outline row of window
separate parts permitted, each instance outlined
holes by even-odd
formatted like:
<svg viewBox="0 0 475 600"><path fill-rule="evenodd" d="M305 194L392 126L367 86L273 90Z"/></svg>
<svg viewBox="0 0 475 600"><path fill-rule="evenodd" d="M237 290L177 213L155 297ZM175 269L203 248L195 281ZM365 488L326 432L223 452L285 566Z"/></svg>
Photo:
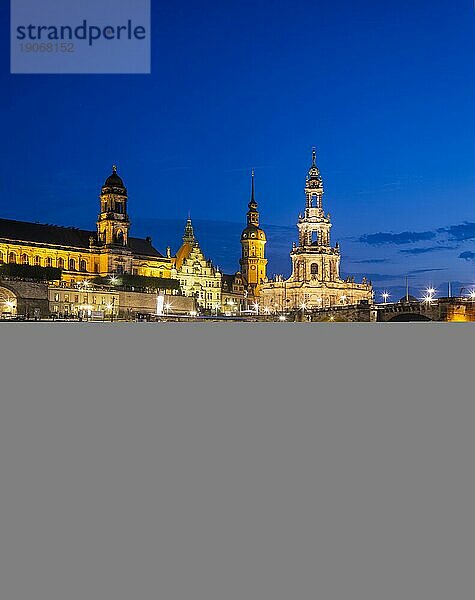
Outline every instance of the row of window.
<svg viewBox="0 0 475 600"><path fill-rule="evenodd" d="M55 266L61 269L65 269L67 263L69 271L74 271L78 270L82 272L87 272L87 262L82 259L78 261L75 259L69 259L68 263L65 259L59 257L55 262L51 257L47 257L42 260L40 256L33 256L31 264L37 266L51 267ZM22 253L19 258L19 263L25 265L30 265L30 257L26 254ZM9 252L7 258L7 262L13 264L17 264L17 254L13 252ZM0 263L4 263L5 261L3 252L0 252Z"/></svg>
<svg viewBox="0 0 475 600"><path fill-rule="evenodd" d="M90 303L91 299L93 304L103 304L101 305L109 304L111 301L110 297L103 296L99 298L95 295L91 295L89 294L81 296L78 294L64 294L64 297L62 299L59 293L54 294L54 301L57 302L61 302L61 301L69 303L70 302L78 303L82 301L85 304Z"/></svg>
<svg viewBox="0 0 475 600"><path fill-rule="evenodd" d="M220 280L216 281L212 281L208 280L204 282L205 287L213 287L220 288L221 284ZM183 287L187 287L187 285L194 283L190 281L185 279L181 279L179 284Z"/></svg>

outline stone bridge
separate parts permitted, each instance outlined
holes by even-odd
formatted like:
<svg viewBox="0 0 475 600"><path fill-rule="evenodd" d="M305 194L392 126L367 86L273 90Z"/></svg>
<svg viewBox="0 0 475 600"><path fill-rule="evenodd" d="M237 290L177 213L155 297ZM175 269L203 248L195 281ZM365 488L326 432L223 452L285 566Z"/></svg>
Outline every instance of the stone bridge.
<svg viewBox="0 0 475 600"><path fill-rule="evenodd" d="M9 280L0 280L0 318L7 316L20 316L27 319L42 318L49 316L48 291L48 287L46 283Z"/></svg>
<svg viewBox="0 0 475 600"><path fill-rule="evenodd" d="M295 311L289 315L288 320L295 321L328 322L410 322L421 321L452 322L475 322L475 300L467 298L440 298L430 301L413 301L371 305L362 303L354 306L345 306L327 307L305 312L300 309Z"/></svg>

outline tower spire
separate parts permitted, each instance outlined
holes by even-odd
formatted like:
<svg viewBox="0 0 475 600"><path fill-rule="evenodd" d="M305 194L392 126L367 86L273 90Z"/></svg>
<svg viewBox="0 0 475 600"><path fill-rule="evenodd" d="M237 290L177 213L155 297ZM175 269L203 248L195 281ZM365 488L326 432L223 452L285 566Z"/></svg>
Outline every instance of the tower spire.
<svg viewBox="0 0 475 600"><path fill-rule="evenodd" d="M252 169L251 174L251 197L250 201L248 205L249 209L249 212L252 212L257 213L257 203L255 199L255 173L254 169Z"/></svg>
<svg viewBox="0 0 475 600"><path fill-rule="evenodd" d="M188 212L188 217L186 222L183 240L186 243L194 243L195 239L193 227L190 215Z"/></svg>
<svg viewBox="0 0 475 600"><path fill-rule="evenodd" d="M251 171L251 197L248 204L247 221L247 225L241 235L241 239L242 255L240 261L242 275L244 284L248 294L247 299L247 303L251 299L257 302L260 292L260 285L266 278L266 271L267 259L265 259L265 251L266 237L264 232L259 226L259 214L255 194L255 171L253 167Z"/></svg>
<svg viewBox="0 0 475 600"><path fill-rule="evenodd" d="M249 204L248 203L249 210L247 214L248 225L253 225L258 226L259 222L259 218L258 207L257 203L255 199L255 173L253 168L251 174L251 198Z"/></svg>
<svg viewBox="0 0 475 600"><path fill-rule="evenodd" d="M312 148L312 167L316 167L316 148L314 145Z"/></svg>

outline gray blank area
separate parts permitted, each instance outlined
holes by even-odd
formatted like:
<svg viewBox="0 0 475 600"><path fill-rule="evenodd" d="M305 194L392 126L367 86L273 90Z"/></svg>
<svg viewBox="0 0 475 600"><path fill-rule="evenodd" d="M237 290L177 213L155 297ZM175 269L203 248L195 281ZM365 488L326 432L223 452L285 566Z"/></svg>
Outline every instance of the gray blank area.
<svg viewBox="0 0 475 600"><path fill-rule="evenodd" d="M361 325L330 324L310 325L88 325L2 324L0 330L0 598L7 600L157 600L301 600L472 599L475 588L475 550L473 330L468 326L433 324Z"/></svg>

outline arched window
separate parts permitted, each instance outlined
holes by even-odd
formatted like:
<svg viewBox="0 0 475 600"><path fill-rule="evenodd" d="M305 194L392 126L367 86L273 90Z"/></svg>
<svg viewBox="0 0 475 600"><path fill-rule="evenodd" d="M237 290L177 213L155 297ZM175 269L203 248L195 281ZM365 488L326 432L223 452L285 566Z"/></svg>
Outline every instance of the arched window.
<svg viewBox="0 0 475 600"><path fill-rule="evenodd" d="M3 252L0 252L0 264L4 262L4 257Z"/></svg>
<svg viewBox="0 0 475 600"><path fill-rule="evenodd" d="M35 256L34 261L35 266L40 266L41 264L41 260L40 256Z"/></svg>
<svg viewBox="0 0 475 600"><path fill-rule="evenodd" d="M52 267L52 259L51 257L47 257L44 262L46 268L47 267Z"/></svg>
<svg viewBox="0 0 475 600"><path fill-rule="evenodd" d="M29 260L27 254L25 254L25 253L21 255L21 264L26 265L30 264L29 263Z"/></svg>
<svg viewBox="0 0 475 600"><path fill-rule="evenodd" d="M316 263L312 263L311 266L311 274L314 275L318 275L318 264Z"/></svg>
<svg viewBox="0 0 475 600"><path fill-rule="evenodd" d="M80 271L85 272L87 271L87 264L85 260L83 259L81 260L80 261Z"/></svg>
<svg viewBox="0 0 475 600"><path fill-rule="evenodd" d="M124 235L122 231L120 229L116 234L116 242L119 244L123 245L124 243Z"/></svg>
<svg viewBox="0 0 475 600"><path fill-rule="evenodd" d="M69 270L73 271L76 270L76 263L75 259L70 259L69 262Z"/></svg>
<svg viewBox="0 0 475 600"><path fill-rule="evenodd" d="M60 257L57 261L57 267L61 269L64 269L64 259Z"/></svg>
<svg viewBox="0 0 475 600"><path fill-rule="evenodd" d="M16 254L14 252L10 252L9 255L8 262L12 264L16 263Z"/></svg>

